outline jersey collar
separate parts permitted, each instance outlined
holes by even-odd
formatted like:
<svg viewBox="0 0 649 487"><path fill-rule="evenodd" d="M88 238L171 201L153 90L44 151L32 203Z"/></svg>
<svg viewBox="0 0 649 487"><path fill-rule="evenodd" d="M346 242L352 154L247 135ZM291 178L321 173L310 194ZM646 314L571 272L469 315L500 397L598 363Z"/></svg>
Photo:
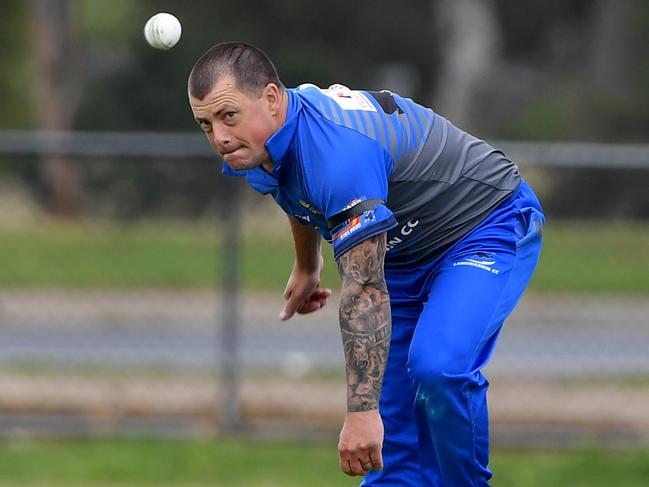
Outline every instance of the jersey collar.
<svg viewBox="0 0 649 487"><path fill-rule="evenodd" d="M278 176L282 163L285 159L294 136L298 121L298 115L302 105L298 97L292 91L287 89L288 102L286 119L283 125L266 141L265 146L270 156L274 163L273 173Z"/></svg>

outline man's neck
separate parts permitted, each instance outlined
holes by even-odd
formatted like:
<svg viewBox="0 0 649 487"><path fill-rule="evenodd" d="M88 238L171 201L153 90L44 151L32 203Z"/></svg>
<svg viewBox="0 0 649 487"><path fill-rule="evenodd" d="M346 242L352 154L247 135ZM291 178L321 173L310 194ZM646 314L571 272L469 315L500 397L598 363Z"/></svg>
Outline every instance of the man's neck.
<svg viewBox="0 0 649 487"><path fill-rule="evenodd" d="M282 97L281 99L279 112L277 118L277 124L276 130L279 130L284 124L286 120L288 109L288 101L289 97L288 90L284 89L282 92Z"/></svg>
<svg viewBox="0 0 649 487"><path fill-rule="evenodd" d="M276 126L275 133L283 126L286 121L288 110L288 102L289 96L288 92L285 88L282 92L282 97L280 103L280 107L276 119ZM268 161L261 164L261 167L268 172L272 174L274 163L269 155Z"/></svg>

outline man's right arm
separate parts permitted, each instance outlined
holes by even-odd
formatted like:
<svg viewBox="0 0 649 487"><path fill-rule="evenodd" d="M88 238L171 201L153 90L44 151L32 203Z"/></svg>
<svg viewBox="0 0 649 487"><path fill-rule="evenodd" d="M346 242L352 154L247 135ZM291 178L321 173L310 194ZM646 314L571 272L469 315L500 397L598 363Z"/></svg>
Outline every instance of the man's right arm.
<svg viewBox="0 0 649 487"><path fill-rule="evenodd" d="M320 272L322 267L321 244L321 236L314 227L300 224L295 218L288 216L294 243L296 260L295 265L305 272Z"/></svg>
<svg viewBox="0 0 649 487"><path fill-rule="evenodd" d="M301 224L289 216L290 225L295 247L295 263L284 293L284 297L287 301L284 308L280 314L280 319L287 320L296 312L301 313L310 313L323 307L332 293L331 289L320 288L320 274L324 264L321 252L321 237L315 228Z"/></svg>

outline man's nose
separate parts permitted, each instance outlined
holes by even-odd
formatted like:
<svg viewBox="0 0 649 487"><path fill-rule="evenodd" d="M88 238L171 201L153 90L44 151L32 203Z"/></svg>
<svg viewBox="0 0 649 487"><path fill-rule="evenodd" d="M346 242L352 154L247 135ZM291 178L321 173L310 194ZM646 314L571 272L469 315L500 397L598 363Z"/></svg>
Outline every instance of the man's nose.
<svg viewBox="0 0 649 487"><path fill-rule="evenodd" d="M230 135L226 129L213 127L212 134L213 143L218 150L222 153L226 152L231 145L232 140Z"/></svg>

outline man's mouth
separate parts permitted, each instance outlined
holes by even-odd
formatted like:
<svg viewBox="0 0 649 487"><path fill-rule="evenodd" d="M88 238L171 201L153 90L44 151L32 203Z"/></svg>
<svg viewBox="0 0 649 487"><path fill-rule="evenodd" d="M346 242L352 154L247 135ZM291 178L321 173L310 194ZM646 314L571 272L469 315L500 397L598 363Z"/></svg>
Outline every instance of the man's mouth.
<svg viewBox="0 0 649 487"><path fill-rule="evenodd" d="M239 158L238 157L240 153L241 147L240 147L236 149L222 154L223 159L227 162L229 162L233 159Z"/></svg>
<svg viewBox="0 0 649 487"><path fill-rule="evenodd" d="M222 157L226 158L225 157L233 154L237 152L240 148L239 148L225 152L222 153Z"/></svg>

